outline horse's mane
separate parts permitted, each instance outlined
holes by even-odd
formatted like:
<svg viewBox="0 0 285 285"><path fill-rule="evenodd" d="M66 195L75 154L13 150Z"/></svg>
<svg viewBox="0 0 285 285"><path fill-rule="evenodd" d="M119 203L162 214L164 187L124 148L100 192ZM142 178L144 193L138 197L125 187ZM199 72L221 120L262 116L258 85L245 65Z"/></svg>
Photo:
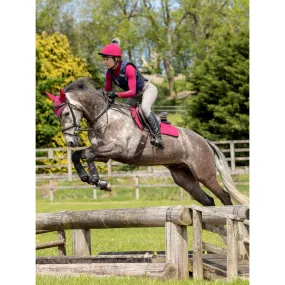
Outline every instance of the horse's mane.
<svg viewBox="0 0 285 285"><path fill-rule="evenodd" d="M64 91L67 92L87 90L91 91L92 90L97 90L97 89L94 82L91 78L87 77L82 77L71 83L64 88Z"/></svg>
<svg viewBox="0 0 285 285"><path fill-rule="evenodd" d="M66 86L63 90L67 93L68 92L85 91L93 93L93 94L98 96L99 95L104 96L106 100L110 100L107 96L103 90L95 87L95 83L91 78L87 77L82 77L84 78L80 78ZM125 109L129 110L130 109L130 105L115 100L111 105L111 108L120 109Z"/></svg>

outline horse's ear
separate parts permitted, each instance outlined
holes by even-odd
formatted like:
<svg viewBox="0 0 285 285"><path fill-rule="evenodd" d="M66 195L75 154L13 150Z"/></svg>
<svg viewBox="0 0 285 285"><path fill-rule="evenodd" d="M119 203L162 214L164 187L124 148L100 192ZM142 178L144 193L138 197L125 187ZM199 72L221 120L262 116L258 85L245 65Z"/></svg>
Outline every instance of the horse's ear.
<svg viewBox="0 0 285 285"><path fill-rule="evenodd" d="M47 92L45 92L48 97L53 101L55 101L55 96L54 95Z"/></svg>
<svg viewBox="0 0 285 285"><path fill-rule="evenodd" d="M61 89L60 90L60 95L61 99L64 99L66 98L66 96L65 92ZM62 101L64 100L60 100Z"/></svg>

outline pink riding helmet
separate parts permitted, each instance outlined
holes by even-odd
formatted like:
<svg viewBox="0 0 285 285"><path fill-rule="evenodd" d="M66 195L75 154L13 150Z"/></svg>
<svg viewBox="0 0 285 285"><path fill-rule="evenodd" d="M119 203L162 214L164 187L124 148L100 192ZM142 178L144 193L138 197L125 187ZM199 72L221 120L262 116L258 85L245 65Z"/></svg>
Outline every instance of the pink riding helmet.
<svg viewBox="0 0 285 285"><path fill-rule="evenodd" d="M107 56L116 57L114 56L122 57L122 53L120 48L117 44L113 43L111 44L109 44L103 47L102 51L99 53L98 54L103 56Z"/></svg>

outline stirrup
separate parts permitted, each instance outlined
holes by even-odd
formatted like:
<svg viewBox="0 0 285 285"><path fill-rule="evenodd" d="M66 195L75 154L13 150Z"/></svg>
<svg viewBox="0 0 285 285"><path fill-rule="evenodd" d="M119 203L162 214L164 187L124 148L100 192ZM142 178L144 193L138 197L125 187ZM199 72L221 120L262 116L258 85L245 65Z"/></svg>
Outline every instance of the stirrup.
<svg viewBox="0 0 285 285"><path fill-rule="evenodd" d="M152 137L150 141L151 144L155 147L160 149L164 149L164 145L163 141L156 138Z"/></svg>

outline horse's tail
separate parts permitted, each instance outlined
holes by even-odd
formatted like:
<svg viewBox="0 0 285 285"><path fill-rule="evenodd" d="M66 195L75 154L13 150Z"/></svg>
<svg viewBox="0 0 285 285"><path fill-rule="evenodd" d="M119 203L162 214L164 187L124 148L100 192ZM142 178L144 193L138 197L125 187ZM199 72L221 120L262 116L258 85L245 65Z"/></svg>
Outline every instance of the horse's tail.
<svg viewBox="0 0 285 285"><path fill-rule="evenodd" d="M227 161L224 155L220 149L213 143L208 140L206 140L209 145L213 149L215 157L215 164L219 172L226 189L230 195L237 203L242 204L249 205L249 198L240 192L238 190L234 184L233 180L232 179L230 169L229 169Z"/></svg>

